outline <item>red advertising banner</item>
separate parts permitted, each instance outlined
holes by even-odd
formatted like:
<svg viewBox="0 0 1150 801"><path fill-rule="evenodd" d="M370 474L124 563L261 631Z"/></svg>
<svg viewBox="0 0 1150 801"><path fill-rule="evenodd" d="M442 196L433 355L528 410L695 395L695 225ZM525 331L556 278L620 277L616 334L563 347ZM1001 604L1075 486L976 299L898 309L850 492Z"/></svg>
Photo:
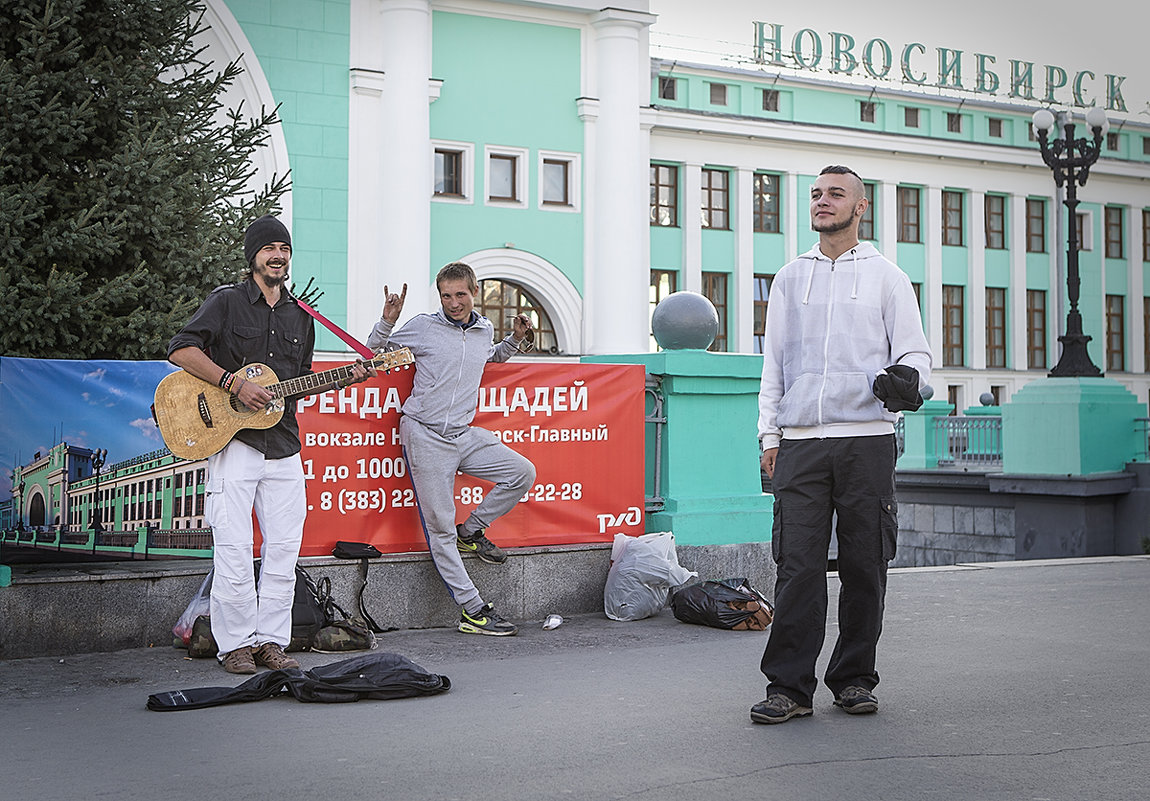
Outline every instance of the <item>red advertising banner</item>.
<svg viewBox="0 0 1150 801"><path fill-rule="evenodd" d="M479 396L479 411L473 424L491 430L537 466L537 481L515 509L494 523L489 532L496 544L506 547L611 541L616 533L643 534L644 486L644 369L639 365L516 363L488 364ZM398 434L400 407L412 389L412 371L399 371L358 385L301 400L298 409L309 508L302 555L329 555L337 540L368 542L387 554L427 549ZM462 522L493 484L461 474L456 481L456 521ZM316 363L315 371L330 369L340 363Z"/></svg>

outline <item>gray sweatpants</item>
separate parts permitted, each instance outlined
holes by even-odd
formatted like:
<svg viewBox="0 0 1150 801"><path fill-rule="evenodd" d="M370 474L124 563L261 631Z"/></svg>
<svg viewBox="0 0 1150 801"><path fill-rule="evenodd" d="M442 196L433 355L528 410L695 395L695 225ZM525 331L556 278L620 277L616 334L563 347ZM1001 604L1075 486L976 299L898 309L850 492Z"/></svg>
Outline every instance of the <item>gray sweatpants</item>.
<svg viewBox="0 0 1150 801"><path fill-rule="evenodd" d="M505 445L495 434L482 428L470 427L456 437L446 438L407 416L401 416L400 435L432 560L454 601L469 612L474 612L484 604L465 568L456 541L455 477L457 472L495 482L495 486L485 493L483 500L462 525L469 533L485 528L516 505L533 484L536 473L534 465L526 458Z"/></svg>

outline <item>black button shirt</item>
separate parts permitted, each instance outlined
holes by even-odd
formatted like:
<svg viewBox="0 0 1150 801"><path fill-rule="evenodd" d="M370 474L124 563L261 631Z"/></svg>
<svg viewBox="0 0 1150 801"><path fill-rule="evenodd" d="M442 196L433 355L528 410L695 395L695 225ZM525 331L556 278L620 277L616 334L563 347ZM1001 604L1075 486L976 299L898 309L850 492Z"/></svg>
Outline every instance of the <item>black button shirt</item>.
<svg viewBox="0 0 1150 801"><path fill-rule="evenodd" d="M168 354L188 346L201 348L223 369L243 375L242 367L254 363L261 363L271 368L281 381L312 373L312 361L315 337L312 317L300 307L284 287L276 307L269 307L254 279L250 277L243 282L220 287L213 291L184 327L168 344ZM266 430L241 429L235 438L262 452L269 459L285 458L300 451L299 429L295 414L295 402L288 400L283 418L276 426Z"/></svg>

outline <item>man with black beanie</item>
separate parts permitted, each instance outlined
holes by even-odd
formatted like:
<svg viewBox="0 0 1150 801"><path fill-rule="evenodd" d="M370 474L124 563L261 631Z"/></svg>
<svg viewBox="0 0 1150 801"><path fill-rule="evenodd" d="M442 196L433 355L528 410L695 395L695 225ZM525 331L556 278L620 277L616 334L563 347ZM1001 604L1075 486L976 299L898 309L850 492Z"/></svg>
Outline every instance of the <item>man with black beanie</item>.
<svg viewBox="0 0 1150 801"><path fill-rule="evenodd" d="M258 664L274 670L299 667L299 662L283 653L290 640L296 562L302 541L306 499L295 403L276 398L255 380L263 363L282 381L310 373L315 338L312 317L300 307L286 286L292 249L289 231L277 217L266 215L254 221L245 232L244 253L250 271L242 282L216 288L168 346L169 361L196 377L229 391L239 402L253 410L284 405L283 418L271 429L243 429L218 453L209 457L205 514L213 532L214 567L209 614L221 664L231 673L255 674ZM263 538L258 589L252 570L253 529L250 519L254 508ZM352 382L364 381L371 373L357 364Z"/></svg>

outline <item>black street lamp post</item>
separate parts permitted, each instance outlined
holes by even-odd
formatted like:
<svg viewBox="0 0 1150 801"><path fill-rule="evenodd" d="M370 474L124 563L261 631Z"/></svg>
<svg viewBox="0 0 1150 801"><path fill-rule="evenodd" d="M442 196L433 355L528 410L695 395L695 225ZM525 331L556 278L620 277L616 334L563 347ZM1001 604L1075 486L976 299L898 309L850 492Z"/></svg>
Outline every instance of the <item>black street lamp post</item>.
<svg viewBox="0 0 1150 801"><path fill-rule="evenodd" d="M1065 334L1058 338L1063 347L1058 363L1048 375L1052 377L1102 377L1102 372L1090 359L1086 345L1092 338L1083 333L1081 315L1078 308L1080 290L1079 249L1076 208L1078 204L1077 187L1086 185L1090 167L1099 159L1103 134L1108 125L1104 110L1094 106L1086 113L1086 123L1092 133L1092 140L1074 137L1075 125L1068 113L1060 122L1064 131L1050 143L1048 136L1056 121L1054 114L1045 108L1034 113L1032 120L1044 162L1053 170L1056 187L1067 187L1064 203L1068 210L1067 288L1070 305L1067 318Z"/></svg>
<svg viewBox="0 0 1150 801"><path fill-rule="evenodd" d="M97 545L103 529L101 516L99 485L100 472L106 462L107 449L98 449L94 452L91 460L95 475L94 502L91 518L93 532L93 554L95 554Z"/></svg>

